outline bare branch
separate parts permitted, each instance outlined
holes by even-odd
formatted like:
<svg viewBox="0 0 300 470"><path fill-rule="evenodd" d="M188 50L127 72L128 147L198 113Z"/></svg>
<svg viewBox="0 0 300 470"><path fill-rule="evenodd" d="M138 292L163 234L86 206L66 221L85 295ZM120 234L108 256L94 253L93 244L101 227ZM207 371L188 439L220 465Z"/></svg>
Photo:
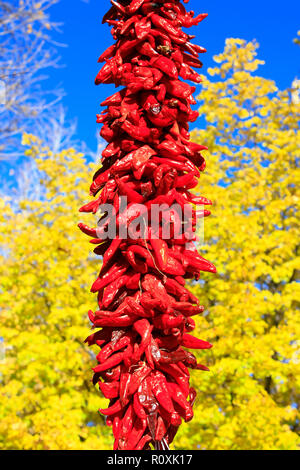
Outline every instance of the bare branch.
<svg viewBox="0 0 300 470"><path fill-rule="evenodd" d="M59 88L46 92L41 87L41 83L46 77L40 73L46 68L59 66L59 59L56 48L57 44L52 36L52 32L59 31L60 24L51 21L48 10L60 0L42 0L38 3L34 0L14 0L4 1L0 0L0 159L10 159L18 156L23 152L19 148L20 135L40 119L45 110L49 111L49 107L56 105L63 95L63 91Z"/></svg>

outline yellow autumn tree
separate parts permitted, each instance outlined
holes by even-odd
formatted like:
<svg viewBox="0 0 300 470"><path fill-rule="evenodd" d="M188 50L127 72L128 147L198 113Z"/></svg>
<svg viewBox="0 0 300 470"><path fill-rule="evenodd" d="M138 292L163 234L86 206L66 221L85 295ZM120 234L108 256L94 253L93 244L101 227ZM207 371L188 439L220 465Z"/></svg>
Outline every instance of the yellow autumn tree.
<svg viewBox="0 0 300 470"><path fill-rule="evenodd" d="M83 156L72 149L54 154L33 136L24 136L24 143L30 147L26 154L34 159L40 172L43 188L42 197L34 201L22 200L16 209L8 198L0 200L1 213L0 218L0 306L1 316L0 339L1 354L0 361L0 449L99 449L110 448L110 430L103 426L104 421L97 413L98 407L106 404L91 384L93 355L83 342L90 331L87 316L92 300L89 288L98 268L90 254L90 247L77 227L79 217L78 209L85 196L91 174Z"/></svg>
<svg viewBox="0 0 300 470"><path fill-rule="evenodd" d="M206 119L206 129L195 132L193 138L209 147L207 169L200 181L199 192L214 200L213 215L205 222L205 245L201 247L203 254L217 265L219 274L206 276L192 288L206 307L205 315L197 317L197 335L214 343L214 349L198 354L202 361L210 366L211 372L192 371L192 381L198 392L194 420L182 426L174 445L178 449L295 449L299 443L299 361L297 305L299 294L297 263L297 200L299 144L299 106L287 92L280 92L272 82L255 75L259 62L256 58L256 44L237 40L228 40L223 54L216 57L216 67L209 71L214 81L205 80L201 98L201 112ZM89 332L87 310L93 306L93 298L89 290L99 268L99 260L91 255L91 248L76 226L79 219L78 208L85 199L93 169L89 169L83 156L72 149L52 153L42 140L26 135L23 142L31 149L26 152L35 162L41 174L42 190L38 199L33 201L26 196L17 206L7 198L0 199L0 306L1 316L0 339L0 449L110 449L112 445L111 431L96 411L107 404L90 382L91 368L95 363L92 350L82 343ZM94 224L85 214L84 222Z"/></svg>
<svg viewBox="0 0 300 470"><path fill-rule="evenodd" d="M212 81L205 77L201 96L201 114L206 120L206 128L194 133L193 138L209 147L207 170L200 181L199 192L214 201L212 214L205 222L205 243L202 247L203 255L216 264L219 273L215 276L204 274L202 282L193 288L207 309L203 317L198 319L198 335L214 344L214 349L199 356L212 368L210 373L192 373L193 381L199 393L195 408L195 417L189 426L182 426L176 448L190 448L235 450L244 449L296 449L299 444L300 353L299 344L300 332L299 309L299 220L297 214L300 181L299 162L300 135L299 128L300 106L287 91L280 92L274 83L255 74L261 63L257 58L257 43L236 39L228 39L223 53L215 57L216 66L208 71Z"/></svg>

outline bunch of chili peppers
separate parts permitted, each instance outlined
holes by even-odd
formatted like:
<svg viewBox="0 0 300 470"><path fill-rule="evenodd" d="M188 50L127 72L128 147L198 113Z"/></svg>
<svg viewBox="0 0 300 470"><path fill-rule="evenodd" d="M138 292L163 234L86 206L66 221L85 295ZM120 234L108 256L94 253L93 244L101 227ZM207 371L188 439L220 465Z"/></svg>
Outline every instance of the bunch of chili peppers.
<svg viewBox="0 0 300 470"><path fill-rule="evenodd" d="M98 245L93 252L104 257L102 268L90 291L98 293L98 311L88 313L94 328L101 328L86 339L89 345L98 345L100 350L97 356L98 364L94 369L93 382L110 402L108 408L99 410L106 418L107 425L112 426L115 439L114 450L166 449L173 440L181 423L192 419L196 392L189 384L189 369L207 370L188 349L208 349L212 345L189 334L195 329L194 316L204 311L198 300L185 286L187 279L199 279L201 271L216 272L215 266L198 254L194 245L195 235L195 219L200 213L193 208L198 204L210 206L211 200L193 195L190 190L196 187L200 174L205 168L205 161L200 152L206 147L191 142L188 123L196 120L198 112L192 110L191 105L196 104L193 94L196 89L178 78L200 83L202 78L191 68L201 68L202 64L198 57L205 49L189 42L194 37L183 32L181 28L197 25L208 15L194 16L194 12L187 12L179 0L162 1L136 0L111 0L112 6L102 20L110 25L115 43L100 56L99 61L105 63L96 78L96 84L105 83L125 87L101 103L106 108L97 117L97 122L103 124L100 134L109 143L102 154L102 165L95 175L90 190L95 199L79 211L96 213L104 203L114 204L118 226L131 223L140 213L136 208L136 203L148 210L152 204L164 204L170 207L175 202L181 206L188 204L192 206L191 236L183 235L175 237L176 230L184 223L175 213L171 214L171 238L162 239L163 216L155 238L151 225L140 239L118 236L111 240L104 240L98 233L104 233L110 221L102 217L95 229L79 223L80 229L92 238L91 243ZM128 203L125 211L120 211L119 196L126 196ZM199 216L205 217L211 213L205 209Z"/></svg>

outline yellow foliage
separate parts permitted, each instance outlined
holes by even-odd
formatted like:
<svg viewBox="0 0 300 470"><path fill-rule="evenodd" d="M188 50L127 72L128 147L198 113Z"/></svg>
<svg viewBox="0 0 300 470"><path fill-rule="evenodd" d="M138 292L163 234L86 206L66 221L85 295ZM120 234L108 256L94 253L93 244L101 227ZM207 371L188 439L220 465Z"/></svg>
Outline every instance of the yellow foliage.
<svg viewBox="0 0 300 470"><path fill-rule="evenodd" d="M192 371L192 382L198 393L193 421L182 426L174 445L175 449L296 449L299 444L299 339L300 327L297 311L299 292L298 220L295 213L300 200L296 190L299 185L299 105L292 103L288 92L280 92L272 81L253 75L260 63L256 58L257 44L231 39L226 42L225 51L215 58L214 81L204 80L201 111L207 122L206 129L194 132L193 138L209 147L206 172L200 180L199 193L213 199L213 214L205 223L205 244L199 251L218 266L218 274L205 276L191 288L206 307L204 315L197 318L197 335L215 344L213 350L198 353L199 359L211 368L211 372ZM112 445L111 429L104 426L104 420L97 413L97 409L108 405L90 381L95 363L92 351L82 343L89 332L87 310L93 307L93 298L89 290L99 268L99 260L90 254L91 248L77 227L79 206L84 201L93 172L82 155L71 149L53 155L35 136L25 135L22 142L29 148L25 153L35 160L40 171L45 193L41 201L22 201L19 213L14 213L7 199L0 200L0 295L2 352L0 356L0 449L110 449Z"/></svg>

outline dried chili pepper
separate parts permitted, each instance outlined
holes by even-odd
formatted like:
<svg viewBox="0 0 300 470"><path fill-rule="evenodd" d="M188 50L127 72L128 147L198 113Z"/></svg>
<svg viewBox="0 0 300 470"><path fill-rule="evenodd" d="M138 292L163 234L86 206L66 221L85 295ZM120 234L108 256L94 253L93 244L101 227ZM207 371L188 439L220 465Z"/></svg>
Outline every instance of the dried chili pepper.
<svg viewBox="0 0 300 470"><path fill-rule="evenodd" d="M200 174L205 168L205 161L200 152L208 148L190 141L189 123L196 120L199 113L191 108L196 102L193 96L196 88L180 79L201 83L201 76L192 69L203 67L198 55L206 49L189 41L194 37L183 32L181 28L198 25L207 15L188 12L179 0L160 1L142 0L111 0L112 6L102 20L109 25L115 42L101 54L98 61L104 63L95 80L96 84L105 83L125 87L100 103L105 109L97 115L97 122L102 124L100 135L109 143L102 153L102 165L94 176L89 193L97 198L80 208L81 213L97 213L102 204L111 204L115 210L117 234L113 240L103 237L113 218L102 213L97 227L90 227L80 222L79 228L90 237L96 254L103 257L103 266L90 291L97 293L98 310L88 313L93 328L103 328L87 337L86 342L101 348L96 357L98 364L94 368L93 382L110 402L108 408L98 410L107 417L106 424L112 427L115 450L166 449L173 440L182 421L192 420L196 392L189 384L189 369L207 370L188 349L209 349L213 345L188 334L196 328L194 317L204 311L199 301L186 287L186 279L199 279L201 271L216 272L214 265L198 254L191 242L196 239L195 228L197 217L205 217L211 213L207 210L195 209L196 205L212 205L206 197L193 195L190 190L196 187ZM154 229L148 212L156 205L164 206L157 225ZM142 238L135 238L131 225L141 218L151 224L139 232ZM192 209L186 222L172 204L177 204L182 211L187 204ZM127 197L127 206L123 209L120 199L121 195ZM123 227L129 230L127 236L120 234ZM182 233L183 226L188 223L189 227ZM167 226L170 230L168 236L164 230Z"/></svg>

